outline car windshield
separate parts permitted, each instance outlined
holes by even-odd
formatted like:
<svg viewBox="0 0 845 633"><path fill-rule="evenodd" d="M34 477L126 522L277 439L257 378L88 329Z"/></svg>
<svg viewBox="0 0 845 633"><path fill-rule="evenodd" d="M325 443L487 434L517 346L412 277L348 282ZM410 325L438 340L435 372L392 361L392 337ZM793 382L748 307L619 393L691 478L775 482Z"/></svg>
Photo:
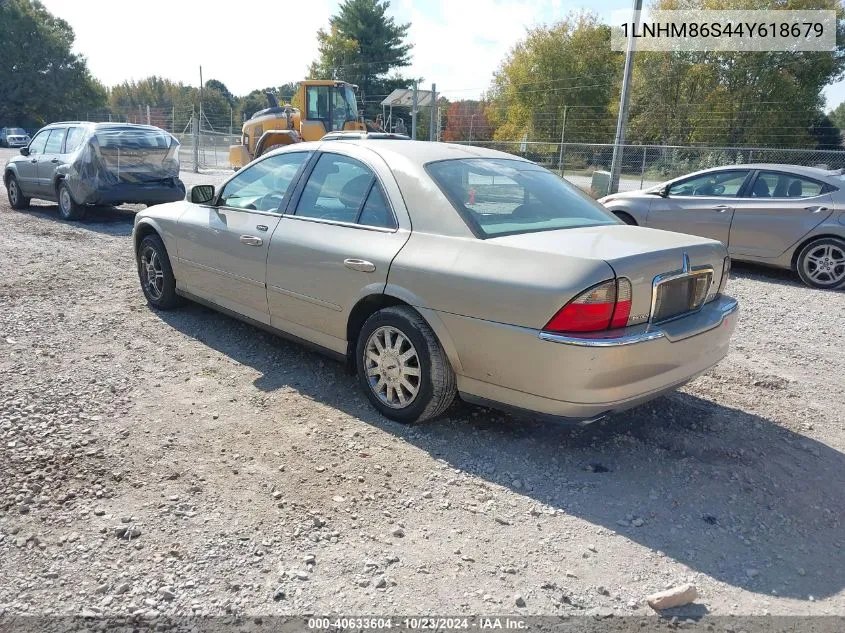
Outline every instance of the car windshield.
<svg viewBox="0 0 845 633"><path fill-rule="evenodd" d="M478 237L484 238L523 233L589 226L618 224L617 220L600 205L558 176L532 163L506 159L451 159L427 164L426 170Z"/></svg>
<svg viewBox="0 0 845 633"><path fill-rule="evenodd" d="M6 132L7 132L7 135L13 135L26 136L26 133L27 134L25 130L21 128L8 128Z"/></svg>

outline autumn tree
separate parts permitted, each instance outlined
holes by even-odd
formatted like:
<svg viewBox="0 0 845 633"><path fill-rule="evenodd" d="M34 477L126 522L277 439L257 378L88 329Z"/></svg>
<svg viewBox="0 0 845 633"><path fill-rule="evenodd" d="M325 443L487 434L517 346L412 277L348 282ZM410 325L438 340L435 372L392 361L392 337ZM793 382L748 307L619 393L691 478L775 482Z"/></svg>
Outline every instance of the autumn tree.
<svg viewBox="0 0 845 633"><path fill-rule="evenodd" d="M492 137L492 127L487 118L485 104L478 101L466 100L451 103L446 114L446 125L442 136L444 141L489 141Z"/></svg>

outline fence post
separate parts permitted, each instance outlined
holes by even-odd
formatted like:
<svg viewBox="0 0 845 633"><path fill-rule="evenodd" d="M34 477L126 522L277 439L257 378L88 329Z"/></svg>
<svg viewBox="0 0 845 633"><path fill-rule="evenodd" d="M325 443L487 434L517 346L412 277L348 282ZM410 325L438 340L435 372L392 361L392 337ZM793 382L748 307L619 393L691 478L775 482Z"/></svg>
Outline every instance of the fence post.
<svg viewBox="0 0 845 633"><path fill-rule="evenodd" d="M563 161L564 157L564 143L566 123L568 105L565 105L564 108L562 126L560 147L559 154L559 168L560 176L563 177L564 173L564 165Z"/></svg>
<svg viewBox="0 0 845 633"><path fill-rule="evenodd" d="M198 173L199 147L199 122L195 115L194 110L192 106L192 114L191 118L193 141L193 153L194 161L193 169L194 173Z"/></svg>
<svg viewBox="0 0 845 633"><path fill-rule="evenodd" d="M150 107L148 104L146 107L146 113L147 125L151 125L151 118L150 111Z"/></svg>
<svg viewBox="0 0 845 633"><path fill-rule="evenodd" d="M643 157L641 169L641 176L640 189L644 188L643 187L644 179L644 175L646 168L646 159L648 146L643 144Z"/></svg>

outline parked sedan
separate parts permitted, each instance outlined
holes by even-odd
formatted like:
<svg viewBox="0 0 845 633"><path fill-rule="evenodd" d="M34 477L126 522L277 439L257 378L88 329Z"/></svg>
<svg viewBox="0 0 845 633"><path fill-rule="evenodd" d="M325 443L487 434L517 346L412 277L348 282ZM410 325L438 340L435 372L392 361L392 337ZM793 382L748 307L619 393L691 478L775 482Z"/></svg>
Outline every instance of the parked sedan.
<svg viewBox="0 0 845 633"><path fill-rule="evenodd" d="M842 172L790 165L764 164L726 166L693 173L644 190L609 195L598 200L627 223L682 232L717 239L727 246L733 259L795 270L803 282L812 287L830 289L845 287L845 177Z"/></svg>
<svg viewBox="0 0 845 633"><path fill-rule="evenodd" d="M27 146L20 150L21 155L9 160L4 169L4 180L12 209L27 209L32 198L57 201L60 216L68 221L81 219L89 205L117 205L126 203L153 204L176 201L185 198L185 188L179 177L179 142L171 135L158 127L117 123L66 122L52 124L40 130Z"/></svg>
<svg viewBox="0 0 845 633"><path fill-rule="evenodd" d="M29 135L24 128L8 127L0 129L0 147L18 148L26 146L31 140Z"/></svg>
<svg viewBox="0 0 845 633"><path fill-rule="evenodd" d="M725 247L716 240L629 226L557 176L529 161L488 149L418 141L365 139L294 144L254 160L216 190L209 185L191 187L187 201L154 207L137 213L133 234L141 287L151 307L171 309L184 296L314 346L351 364L368 399L386 417L410 423L439 415L458 394L466 401L578 421L592 420L654 398L705 371L725 356L737 317L737 302L724 294L729 262Z"/></svg>

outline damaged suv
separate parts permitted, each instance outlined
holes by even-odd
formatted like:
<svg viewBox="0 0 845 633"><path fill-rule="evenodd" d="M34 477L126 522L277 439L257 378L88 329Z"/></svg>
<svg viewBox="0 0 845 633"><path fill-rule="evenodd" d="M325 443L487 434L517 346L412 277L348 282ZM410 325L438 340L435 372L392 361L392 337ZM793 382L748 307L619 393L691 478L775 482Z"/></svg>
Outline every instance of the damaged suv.
<svg viewBox="0 0 845 633"><path fill-rule="evenodd" d="M118 123L62 122L49 125L40 130L20 153L7 162L3 176L12 209L26 209L33 198L58 202L60 216L67 221L84 218L86 207L96 205L144 204L148 206L185 199L185 187L179 177L179 140L159 127Z"/></svg>

